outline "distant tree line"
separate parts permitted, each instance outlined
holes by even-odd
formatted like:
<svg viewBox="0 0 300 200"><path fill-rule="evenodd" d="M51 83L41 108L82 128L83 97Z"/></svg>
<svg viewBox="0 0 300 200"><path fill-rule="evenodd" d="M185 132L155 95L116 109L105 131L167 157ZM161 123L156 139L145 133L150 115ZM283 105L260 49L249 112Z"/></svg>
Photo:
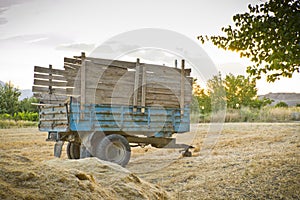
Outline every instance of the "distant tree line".
<svg viewBox="0 0 300 200"><path fill-rule="evenodd" d="M194 80L193 89L193 99L191 107L193 113L198 111L203 114L206 114L212 112L216 112L222 109L240 109L243 107L258 109L272 103L272 100L266 98L260 99L258 98L257 93L256 82L248 77L241 75L234 76L233 74L226 75L226 77L222 78L220 73L211 79L207 81L206 89L202 88L197 84L197 80Z"/></svg>
<svg viewBox="0 0 300 200"><path fill-rule="evenodd" d="M38 110L37 106L32 105L32 103L37 103L38 101L37 99L33 97L29 98L26 98L20 101L19 100L21 93L19 89L14 87L14 86L10 81L3 86L0 85L0 119L9 119L20 120L37 121L38 119Z"/></svg>

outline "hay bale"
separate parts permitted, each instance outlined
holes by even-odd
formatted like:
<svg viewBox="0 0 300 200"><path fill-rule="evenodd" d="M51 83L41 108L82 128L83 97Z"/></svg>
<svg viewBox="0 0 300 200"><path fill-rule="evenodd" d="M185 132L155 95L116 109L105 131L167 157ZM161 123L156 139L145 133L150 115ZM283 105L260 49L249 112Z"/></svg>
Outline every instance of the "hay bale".
<svg viewBox="0 0 300 200"><path fill-rule="evenodd" d="M1 155L0 180L0 199L169 199L168 194L162 189L155 185L145 182L134 174L118 165L100 160L96 158L91 158L76 160L71 160L55 159L40 163L34 162L27 158L20 158L20 156L13 156Z"/></svg>

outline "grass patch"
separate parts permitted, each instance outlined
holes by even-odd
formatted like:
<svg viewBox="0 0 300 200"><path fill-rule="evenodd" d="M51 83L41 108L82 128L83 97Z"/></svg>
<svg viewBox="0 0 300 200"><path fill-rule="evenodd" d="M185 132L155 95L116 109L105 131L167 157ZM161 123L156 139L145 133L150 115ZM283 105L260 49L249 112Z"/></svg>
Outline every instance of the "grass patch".
<svg viewBox="0 0 300 200"><path fill-rule="evenodd" d="M225 118L225 122L285 122L300 121L300 107L265 107L261 109L250 108L248 107L244 107L240 109L227 109L226 112ZM198 123L196 122L205 123L212 121L212 115L210 114L204 115L200 115L192 112L191 117L191 122ZM223 113L214 113L213 117L215 122L216 121L222 121Z"/></svg>
<svg viewBox="0 0 300 200"><path fill-rule="evenodd" d="M29 121L25 121L21 120L20 121L10 120L0 120L0 129L17 128L35 127L39 126L38 125L38 122Z"/></svg>

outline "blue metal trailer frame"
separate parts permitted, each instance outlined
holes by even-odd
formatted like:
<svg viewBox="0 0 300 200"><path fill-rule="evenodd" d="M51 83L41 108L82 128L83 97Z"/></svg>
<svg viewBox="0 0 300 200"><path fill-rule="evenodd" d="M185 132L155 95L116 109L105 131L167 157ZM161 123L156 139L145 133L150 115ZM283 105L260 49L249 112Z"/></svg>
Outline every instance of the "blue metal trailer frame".
<svg viewBox="0 0 300 200"><path fill-rule="evenodd" d="M190 109L188 104L184 108L184 112L181 112L180 108L146 107L142 113L142 107L133 108L133 106L119 105L87 104L84 105L84 110L81 110L80 103L75 100L77 99L70 97L70 103L66 104L43 106L40 107L40 115L39 130L48 132L48 140L57 141L64 140L66 141L74 139L71 137L65 137L80 132L102 132L107 135L112 134L120 134L125 136L131 136L136 137L141 136L159 138L170 138L175 133L182 133L190 131ZM55 115L60 115L64 114L66 117L64 126L58 126L60 122L63 123L61 117L59 120L55 120ZM42 119L48 119L47 122L51 121L51 126L46 126L42 124L46 121Z"/></svg>
<svg viewBox="0 0 300 200"><path fill-rule="evenodd" d="M134 106L116 105L90 104L84 104L84 110L81 110L80 104L76 99L71 97L69 103L56 105L46 105L40 106L40 115L41 119L39 123L39 130L48 132L48 136L47 141L56 141L55 150L55 156L60 157L63 142L75 142L79 144L82 143L80 134L101 133L105 135L115 134L119 134L123 136L131 143L136 143L139 145L146 145L150 144L155 147L162 148L162 147L175 148L184 148L184 151L188 151L189 145L181 144L176 144L176 139L171 137L175 133L182 133L190 131L190 109L188 104L184 108L184 112L181 112L181 108L146 107L142 110L141 106L134 110ZM65 124L60 117L56 122L55 115L66 115ZM43 125L46 121L48 124L51 119L52 126L47 126ZM59 126L61 122L65 126ZM49 120L43 120L44 118Z"/></svg>
<svg viewBox="0 0 300 200"><path fill-rule="evenodd" d="M142 108L138 106L135 113L133 107L134 106L113 105L106 105L84 104L84 111L80 110L80 103L74 103L72 100L70 104L69 123L69 131L99 131L107 133L119 133L133 135L144 135L150 137L171 137L173 133L179 133L188 132L190 129L190 124L189 107L188 105L184 107L184 113L182 116L180 108L146 107L144 113L141 112Z"/></svg>

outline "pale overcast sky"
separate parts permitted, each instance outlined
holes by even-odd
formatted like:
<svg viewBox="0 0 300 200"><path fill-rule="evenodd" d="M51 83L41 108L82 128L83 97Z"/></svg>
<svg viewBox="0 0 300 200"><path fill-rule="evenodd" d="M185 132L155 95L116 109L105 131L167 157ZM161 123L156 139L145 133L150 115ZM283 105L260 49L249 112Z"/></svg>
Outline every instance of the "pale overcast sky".
<svg viewBox="0 0 300 200"><path fill-rule="evenodd" d="M89 53L96 47L116 35L129 31L142 28L157 28L170 30L180 33L198 43L208 55L217 68L223 73L245 74L245 67L251 63L246 59L241 59L237 53L222 51L210 44L201 45L195 38L201 34L219 34L221 27L232 23L232 15L245 12L249 3L260 3L260 0L228 0L224 1L216 0L180 1L176 0L158 1L145 1L141 0L125 1L109 1L89 0L85 1L75 0L0 0L0 80L6 82L10 80L21 89L30 89L33 82L33 65L46 66L52 63L55 68L63 68L63 57L77 55L82 51ZM300 92L300 76L298 72L293 79L284 79L275 83L269 84L262 80L258 82L259 95L271 92Z"/></svg>

